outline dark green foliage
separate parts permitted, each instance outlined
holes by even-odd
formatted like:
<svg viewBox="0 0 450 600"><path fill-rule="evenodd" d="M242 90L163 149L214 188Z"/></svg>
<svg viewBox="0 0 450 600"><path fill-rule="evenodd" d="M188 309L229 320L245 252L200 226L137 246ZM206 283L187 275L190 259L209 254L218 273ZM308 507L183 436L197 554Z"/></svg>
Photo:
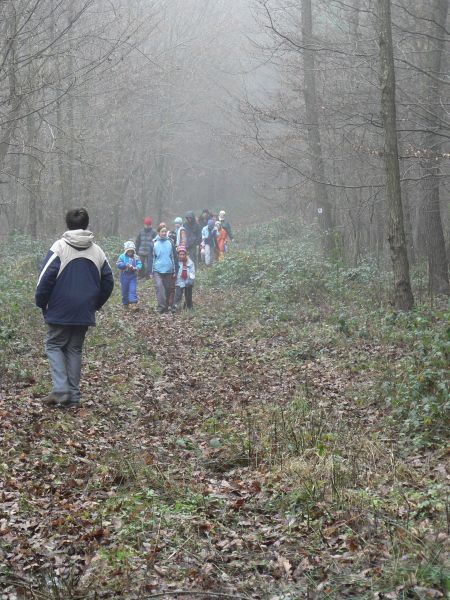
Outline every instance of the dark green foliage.
<svg viewBox="0 0 450 600"><path fill-rule="evenodd" d="M45 242L35 242L24 236L14 236L9 243L0 247L0 263L2 267L0 271L0 350L5 354L0 367L0 373L10 371L16 374L19 379L28 378L29 374L20 357L29 350L29 342L23 334L25 327L31 332L40 320L40 311L34 306L34 293L40 265L46 254Z"/></svg>
<svg viewBox="0 0 450 600"><path fill-rule="evenodd" d="M376 263L367 258L356 267L348 268L338 260L325 259L317 246L317 232L299 223L278 221L268 225L256 227L248 232L244 241L234 246L224 262L217 264L205 274L205 284L212 287L223 288L238 286L251 289L252 294L257 294L262 304L276 300L278 305L289 305L293 303L314 306L321 306L342 301L375 301L377 305L387 303L389 299L385 293L389 288L389 274L377 267Z"/></svg>
<svg viewBox="0 0 450 600"><path fill-rule="evenodd" d="M366 259L357 266L349 267L338 261L325 260L316 245L314 231L299 224L279 222L257 227L247 232L245 240L234 246L224 262L216 265L202 274L201 281L206 288L241 290L241 304L237 306L233 319L242 323L256 318L261 323L308 325L310 334L315 337L312 344L316 345L318 334L323 343L321 352L325 351L325 341L332 346L352 343L353 339L363 339L370 343L399 347L395 357L383 365L381 359L372 366L378 372L379 382L377 402L384 399L391 412L391 424L418 445L439 443L448 426L449 403L450 313L442 308L434 309L425 304L419 306L411 313L393 313L389 292L391 288L390 273L383 271L372 259ZM423 285L422 272L416 271L415 276L418 289ZM307 330L303 329L297 335L304 339ZM288 335L296 335L292 328ZM320 328L311 324L320 322ZM311 352L311 341L307 351Z"/></svg>
<svg viewBox="0 0 450 600"><path fill-rule="evenodd" d="M388 401L392 407L394 416L405 433L414 437L416 444L437 442L448 431L450 411L450 378L449 374L450 356L450 312L422 311L408 315L400 315L395 318L395 329L401 328L403 340L409 347L409 352L399 362L393 379L386 381L384 387Z"/></svg>

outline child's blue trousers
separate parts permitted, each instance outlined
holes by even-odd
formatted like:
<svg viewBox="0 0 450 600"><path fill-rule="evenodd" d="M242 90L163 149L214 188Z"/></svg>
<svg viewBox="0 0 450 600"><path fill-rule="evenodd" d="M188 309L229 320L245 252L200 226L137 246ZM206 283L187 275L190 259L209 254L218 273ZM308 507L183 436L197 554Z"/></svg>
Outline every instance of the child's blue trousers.
<svg viewBox="0 0 450 600"><path fill-rule="evenodd" d="M124 305L133 304L138 302L137 293L137 276L135 273L131 274L124 272L122 272L120 276L121 289L122 293L122 304Z"/></svg>

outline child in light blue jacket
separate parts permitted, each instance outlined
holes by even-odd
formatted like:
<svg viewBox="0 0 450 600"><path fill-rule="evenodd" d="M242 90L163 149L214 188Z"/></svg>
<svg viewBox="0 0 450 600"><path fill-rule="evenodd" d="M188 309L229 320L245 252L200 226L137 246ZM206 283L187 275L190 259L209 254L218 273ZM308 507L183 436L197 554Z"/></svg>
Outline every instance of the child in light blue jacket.
<svg viewBox="0 0 450 600"><path fill-rule="evenodd" d="M195 278L195 266L193 261L187 255L186 247L182 245L177 247L178 259L178 267L176 280L175 297L174 310L176 310L180 303L184 292L185 298L184 307L188 309L193 309L192 295Z"/></svg>
<svg viewBox="0 0 450 600"><path fill-rule="evenodd" d="M128 241L124 243L124 251L119 257L115 265L121 270L120 280L122 295L122 304L125 310L130 306L136 310L138 301L137 288L138 271L142 269L142 263L139 257L136 253L135 245L133 241Z"/></svg>

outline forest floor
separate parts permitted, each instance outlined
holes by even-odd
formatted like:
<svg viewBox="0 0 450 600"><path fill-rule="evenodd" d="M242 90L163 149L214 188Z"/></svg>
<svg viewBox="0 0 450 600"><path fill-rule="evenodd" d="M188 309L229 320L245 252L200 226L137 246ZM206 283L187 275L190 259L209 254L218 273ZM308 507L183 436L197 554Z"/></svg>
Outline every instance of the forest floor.
<svg viewBox="0 0 450 600"><path fill-rule="evenodd" d="M196 307L192 314L156 315L152 282L142 285L140 312L122 312L118 288L86 340L82 381L82 408L65 410L42 408L40 400L50 389L48 366L43 347L44 329L38 311L31 312L21 340L15 340L17 373L4 372L0 385L1 450L0 473L0 581L4 599L200 598L294 599L311 598L446 598L449 583L445 560L449 532L446 461L443 446L402 451L395 435L385 425L386 405L377 401L380 365L387 369L409 351L406 344L386 344L370 339L345 338L330 346L313 323L303 329L288 323L261 322L240 305L240 289L213 292L199 288L195 293Z"/></svg>

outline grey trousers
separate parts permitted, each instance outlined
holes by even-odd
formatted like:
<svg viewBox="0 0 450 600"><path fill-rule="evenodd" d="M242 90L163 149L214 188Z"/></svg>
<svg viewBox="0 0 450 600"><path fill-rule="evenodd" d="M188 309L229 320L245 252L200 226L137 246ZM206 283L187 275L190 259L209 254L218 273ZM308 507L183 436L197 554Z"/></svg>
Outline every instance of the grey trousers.
<svg viewBox="0 0 450 600"><path fill-rule="evenodd" d="M172 290L174 286L173 277L173 273L163 273L154 272L154 279L156 292L156 296L158 304L160 310L167 310L169 306L169 301Z"/></svg>
<svg viewBox="0 0 450 600"><path fill-rule="evenodd" d="M79 387L81 371L81 366L82 348L88 327L86 326L47 324L48 329L45 347L50 366L51 374L53 385L53 392L58 394L70 392L75 401L80 400L80 391Z"/></svg>
<svg viewBox="0 0 450 600"><path fill-rule="evenodd" d="M139 254L142 263L142 267L143 268L138 271L138 278L141 279L145 279L149 277L149 268L148 270L149 264L149 256L147 255L143 255Z"/></svg>
<svg viewBox="0 0 450 600"><path fill-rule="evenodd" d="M193 286L188 286L184 287L177 286L175 292L175 307L178 307L181 301L183 296L183 291L185 296L185 302L184 307L188 309L193 308L192 295L193 290Z"/></svg>

